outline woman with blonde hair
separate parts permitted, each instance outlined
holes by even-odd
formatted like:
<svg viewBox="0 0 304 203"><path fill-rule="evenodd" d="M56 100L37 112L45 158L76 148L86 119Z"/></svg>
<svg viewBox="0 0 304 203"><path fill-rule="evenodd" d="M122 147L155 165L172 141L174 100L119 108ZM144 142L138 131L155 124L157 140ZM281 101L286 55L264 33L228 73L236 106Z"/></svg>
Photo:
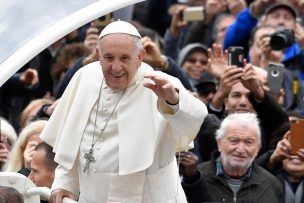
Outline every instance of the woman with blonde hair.
<svg viewBox="0 0 304 203"><path fill-rule="evenodd" d="M50 105L54 102L50 99L42 98L40 99L36 99L31 101L25 108L22 112L20 119L20 123L19 123L21 131L25 126L26 126L28 122L30 122L36 115L42 106L46 105Z"/></svg>
<svg viewBox="0 0 304 203"><path fill-rule="evenodd" d="M13 146L9 159L6 166L6 171L13 172L19 172L24 175L28 176L30 172L30 168L33 154L34 154L36 145L38 145L41 141L40 137L39 136L42 131L44 128L47 122L46 120L38 120L30 123L21 131L17 140Z"/></svg>
<svg viewBox="0 0 304 203"><path fill-rule="evenodd" d="M10 152L11 146L13 145L17 138L17 135L15 130L11 124L6 120L5 119L0 117L0 168L6 163Z"/></svg>

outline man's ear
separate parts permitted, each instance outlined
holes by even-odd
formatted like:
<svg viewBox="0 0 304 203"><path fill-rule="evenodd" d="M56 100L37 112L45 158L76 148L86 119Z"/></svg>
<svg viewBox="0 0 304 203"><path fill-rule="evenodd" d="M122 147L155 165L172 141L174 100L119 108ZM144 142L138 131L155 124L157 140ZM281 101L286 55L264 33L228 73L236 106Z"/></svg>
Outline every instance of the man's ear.
<svg viewBox="0 0 304 203"><path fill-rule="evenodd" d="M139 54L139 57L140 61L144 61L143 60L146 54L146 50L143 48L142 48Z"/></svg>
<svg viewBox="0 0 304 203"><path fill-rule="evenodd" d="M139 56L138 67L140 67L141 66L141 62L142 63L144 58L146 54L146 51L143 47L140 52L138 58Z"/></svg>
<svg viewBox="0 0 304 203"><path fill-rule="evenodd" d="M217 139L217 143L218 151L221 152L222 150L221 143L222 145L222 140L221 139Z"/></svg>
<svg viewBox="0 0 304 203"><path fill-rule="evenodd" d="M96 52L98 55L99 56L100 56L100 52L98 46L96 48Z"/></svg>

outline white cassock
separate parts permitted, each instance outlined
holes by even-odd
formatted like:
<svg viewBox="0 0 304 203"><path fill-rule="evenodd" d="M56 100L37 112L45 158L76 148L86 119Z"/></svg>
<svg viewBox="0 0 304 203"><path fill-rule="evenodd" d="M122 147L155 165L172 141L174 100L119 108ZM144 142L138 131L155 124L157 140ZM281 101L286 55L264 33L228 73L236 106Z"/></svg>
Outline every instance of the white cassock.
<svg viewBox="0 0 304 203"><path fill-rule="evenodd" d="M110 202L135 203L164 203L187 202L183 191L181 187L175 155L176 150L185 150L194 139L207 113L205 105L183 88L179 80L162 72L156 71L144 63L139 69L132 84L125 91L113 92L103 81L102 69L99 62L94 62L80 69L74 76L63 95L41 136L43 140L54 147L55 160L59 165L56 170L55 177L52 189L63 188L79 196L79 202L96 203ZM143 74L151 72L167 77L179 90L179 104L173 108L157 97L154 92L143 86L144 79ZM95 163L91 163L87 171L83 172L86 160L83 155L89 151L91 144L95 142L93 155L96 159ZM123 93L122 97L102 134L101 132L115 105ZM103 84L100 99L99 94L101 84ZM94 126L96 132L93 140ZM96 111L98 116L95 124ZM97 111L98 101L99 106Z"/></svg>

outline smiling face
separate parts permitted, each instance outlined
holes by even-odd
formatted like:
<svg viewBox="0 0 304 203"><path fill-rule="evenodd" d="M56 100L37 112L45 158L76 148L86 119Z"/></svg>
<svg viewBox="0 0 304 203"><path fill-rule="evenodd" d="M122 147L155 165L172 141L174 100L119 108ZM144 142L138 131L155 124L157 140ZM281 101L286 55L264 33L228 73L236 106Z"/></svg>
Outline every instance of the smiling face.
<svg viewBox="0 0 304 203"><path fill-rule="evenodd" d="M226 106L228 110L228 113L243 113L254 112L254 110L248 98L250 93L249 90L245 88L242 84L243 83L238 83L234 85L233 85L226 101Z"/></svg>
<svg viewBox="0 0 304 203"><path fill-rule="evenodd" d="M257 129L253 126L236 123L234 122L229 125L225 134L223 138L217 140L217 142L219 151L221 152L221 159L224 170L228 175L233 176L241 177L241 176L245 175L249 167L252 163L256 156L260 148L260 144L257 137Z"/></svg>
<svg viewBox="0 0 304 203"><path fill-rule="evenodd" d="M203 52L197 51L196 51L192 53L185 59L185 61L182 66L183 70L188 74L191 79L195 80L199 80L202 74L207 68L207 64L208 60L207 56Z"/></svg>
<svg viewBox="0 0 304 203"><path fill-rule="evenodd" d="M142 48L140 51L140 46L138 45L137 38L130 35L116 33L118 34L110 34L105 36L101 39L99 47L97 51L99 55L99 59L105 79L106 84L114 91L118 91L123 90L130 86L138 69L140 66L146 52Z"/></svg>
<svg viewBox="0 0 304 203"><path fill-rule="evenodd" d="M284 159L283 162L283 167L284 171L286 171L288 175L287 175L290 180L292 181L296 181L301 180L304 176L304 160L302 160L298 157L300 156L291 156L287 159Z"/></svg>

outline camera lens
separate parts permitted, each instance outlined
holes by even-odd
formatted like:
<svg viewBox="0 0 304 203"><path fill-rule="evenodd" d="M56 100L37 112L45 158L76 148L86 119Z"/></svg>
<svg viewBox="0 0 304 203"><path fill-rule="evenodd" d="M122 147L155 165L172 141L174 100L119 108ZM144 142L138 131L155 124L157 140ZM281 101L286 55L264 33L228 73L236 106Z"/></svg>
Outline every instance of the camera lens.
<svg viewBox="0 0 304 203"><path fill-rule="evenodd" d="M275 70L274 69L271 73L272 76L274 77L278 77L279 75L279 71Z"/></svg>
<svg viewBox="0 0 304 203"><path fill-rule="evenodd" d="M274 35L271 37L270 44L271 48L274 50L281 50L285 48L286 42L285 36L280 34L276 34L278 35Z"/></svg>
<svg viewBox="0 0 304 203"><path fill-rule="evenodd" d="M288 47L292 45L292 44L295 40L294 34L292 30L284 28L279 28L269 37L271 37L270 42L270 47L274 50L281 50Z"/></svg>

